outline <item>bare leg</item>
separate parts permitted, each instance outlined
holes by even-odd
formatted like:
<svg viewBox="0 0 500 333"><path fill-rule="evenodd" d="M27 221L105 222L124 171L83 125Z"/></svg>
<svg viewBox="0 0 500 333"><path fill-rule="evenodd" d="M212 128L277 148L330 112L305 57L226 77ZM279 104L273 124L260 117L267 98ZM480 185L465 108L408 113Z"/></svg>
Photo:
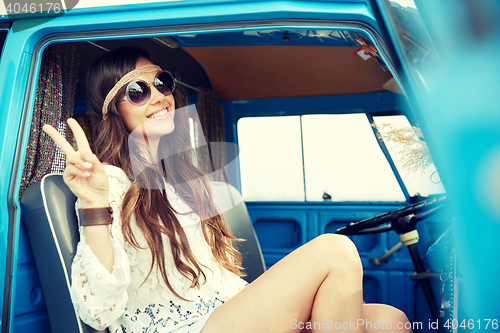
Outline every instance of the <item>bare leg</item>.
<svg viewBox="0 0 500 333"><path fill-rule="evenodd" d="M364 320L357 322L365 328L366 333L412 333L411 324L405 314L400 310L392 306L381 304L363 304L363 310ZM312 332L312 329L305 329L300 332L303 333L308 333ZM312 327L314 323L310 323L309 326Z"/></svg>
<svg viewBox="0 0 500 333"><path fill-rule="evenodd" d="M309 320L318 322L329 321L347 323L363 318L362 285L362 268L358 253L353 243L345 236L327 234L318 237L293 252L275 265L241 292L214 311L204 328L202 333L215 333L228 332L233 333L246 332L250 333L261 332L300 332L299 326ZM364 326L354 329L350 328L345 332L364 332ZM327 332L336 330L323 327L313 331Z"/></svg>
<svg viewBox="0 0 500 333"><path fill-rule="evenodd" d="M406 316L402 311L388 305L378 304L365 304L363 307L365 322L366 333L388 333L393 332L408 333L412 333L411 324Z"/></svg>

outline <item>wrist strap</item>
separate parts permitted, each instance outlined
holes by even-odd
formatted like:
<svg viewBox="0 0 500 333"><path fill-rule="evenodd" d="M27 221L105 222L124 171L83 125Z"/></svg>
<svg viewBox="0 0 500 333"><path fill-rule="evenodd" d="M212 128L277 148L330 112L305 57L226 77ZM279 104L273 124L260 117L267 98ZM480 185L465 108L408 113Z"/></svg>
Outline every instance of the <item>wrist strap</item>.
<svg viewBox="0 0 500 333"><path fill-rule="evenodd" d="M82 208L78 209L80 218L80 226L88 226L107 225L112 224L113 220L113 211L111 207L103 207L99 208Z"/></svg>

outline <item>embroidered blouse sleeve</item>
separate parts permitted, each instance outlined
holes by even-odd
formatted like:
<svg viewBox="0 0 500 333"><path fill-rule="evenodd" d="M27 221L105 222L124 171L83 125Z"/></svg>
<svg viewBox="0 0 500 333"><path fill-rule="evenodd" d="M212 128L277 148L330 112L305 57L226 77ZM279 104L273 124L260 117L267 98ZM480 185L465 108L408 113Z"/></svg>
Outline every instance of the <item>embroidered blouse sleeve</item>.
<svg viewBox="0 0 500 333"><path fill-rule="evenodd" d="M91 327L101 330L107 327L120 317L124 311L128 300L127 289L130 283L130 268L129 261L124 249L124 239L121 229L121 211L123 198L130 185L130 181L121 169L111 166L105 166L109 182L110 204L113 210L113 223L110 227L114 256L114 265L111 273L102 265L87 243L80 226L80 241L77 247L77 251L72 264L71 275L72 282L71 289L71 296L75 309L82 320ZM76 208L80 207L79 201L77 201Z"/></svg>

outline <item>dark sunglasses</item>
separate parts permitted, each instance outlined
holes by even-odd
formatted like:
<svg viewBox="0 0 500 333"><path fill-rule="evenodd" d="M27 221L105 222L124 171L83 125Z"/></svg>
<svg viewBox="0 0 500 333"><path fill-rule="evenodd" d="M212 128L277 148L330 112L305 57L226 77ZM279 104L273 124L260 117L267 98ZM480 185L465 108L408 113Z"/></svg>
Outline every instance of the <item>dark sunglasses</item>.
<svg viewBox="0 0 500 333"><path fill-rule="evenodd" d="M146 82L142 80L136 80L128 83L126 90L126 95L118 101L120 102L128 100L133 104L138 106L146 104L149 100L151 96L151 84ZM156 89L161 93L167 96L173 93L175 89L176 80L170 72L166 71L161 71L156 75L153 83Z"/></svg>

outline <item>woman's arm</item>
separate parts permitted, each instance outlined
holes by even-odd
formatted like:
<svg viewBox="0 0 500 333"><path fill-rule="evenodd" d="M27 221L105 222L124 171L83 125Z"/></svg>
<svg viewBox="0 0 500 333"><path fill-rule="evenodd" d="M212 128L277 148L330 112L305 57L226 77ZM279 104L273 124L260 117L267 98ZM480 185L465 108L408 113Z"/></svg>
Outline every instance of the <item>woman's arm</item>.
<svg viewBox="0 0 500 333"><path fill-rule="evenodd" d="M130 268L127 255L124 250L124 243L120 227L116 233L111 234L109 225L102 226L86 226L80 228L80 240L72 266L71 276L72 282L70 293L76 310L84 322L97 329L103 329L110 325L123 313L128 299L127 290L130 280ZM52 126L44 125L43 129L66 154L66 166L63 177L64 181L70 189L78 198L77 204L82 208L95 208L112 207L114 220L111 229L115 226L121 225L120 215L125 185L128 180L122 170L116 168L118 176L108 175L103 165L92 152L85 134L77 122L73 119L68 119L68 123L72 130L79 149L74 150L70 143ZM88 220L80 221L80 225L94 222Z"/></svg>
<svg viewBox="0 0 500 333"><path fill-rule="evenodd" d="M110 234L108 226L91 226L83 227L83 232L87 241L87 243L97 257L105 268L111 273L114 263L114 257L113 250L111 242Z"/></svg>
<svg viewBox="0 0 500 333"><path fill-rule="evenodd" d="M82 231L89 246L106 269L111 273L114 263L114 257L110 234L110 228L106 225L96 225L94 226L84 226ZM102 197L91 203L80 200L82 208L94 208L109 207L109 194L105 192Z"/></svg>
<svg viewBox="0 0 500 333"><path fill-rule="evenodd" d="M124 172L115 167L105 166L109 182L109 203L113 210L113 225L80 227L80 233L81 237L72 266L72 276L71 295L73 303L77 312L84 322L96 329L104 329L121 316L126 306L128 299L127 289L130 283L130 267L127 255L124 248L125 243L121 228L121 209L124 195L130 184ZM98 243L102 236L104 244ZM77 209L81 204L80 199L77 203ZM107 261L108 255L112 258Z"/></svg>
<svg viewBox="0 0 500 333"><path fill-rule="evenodd" d="M64 172L63 179L70 189L78 198L82 207L87 209L109 207L109 185L108 178L104 170L104 166L92 152L85 134L76 120L69 118L68 123L72 130L78 146L78 151L75 151L71 145L66 140L54 127L48 125L44 125L43 129L65 153L66 157L66 166ZM84 233L87 238L88 244L104 266L111 272L113 265L114 259L108 226L84 226Z"/></svg>

